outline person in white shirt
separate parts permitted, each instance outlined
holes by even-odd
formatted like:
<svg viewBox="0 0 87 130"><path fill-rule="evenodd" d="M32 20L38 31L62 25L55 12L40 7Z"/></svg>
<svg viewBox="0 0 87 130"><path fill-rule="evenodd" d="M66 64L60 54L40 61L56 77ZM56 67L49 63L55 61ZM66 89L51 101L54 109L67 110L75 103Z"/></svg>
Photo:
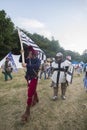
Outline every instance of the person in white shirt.
<svg viewBox="0 0 87 130"><path fill-rule="evenodd" d="M52 83L51 87L53 87L53 95L52 99L55 100L58 98L58 94L59 84L61 84L61 96L64 101L66 99L65 95L67 86L66 81L66 73L67 69L66 65L67 67L66 60L63 59L63 54L60 52L56 54L56 56L55 60L52 64L52 68L53 72L52 77L51 76Z"/></svg>

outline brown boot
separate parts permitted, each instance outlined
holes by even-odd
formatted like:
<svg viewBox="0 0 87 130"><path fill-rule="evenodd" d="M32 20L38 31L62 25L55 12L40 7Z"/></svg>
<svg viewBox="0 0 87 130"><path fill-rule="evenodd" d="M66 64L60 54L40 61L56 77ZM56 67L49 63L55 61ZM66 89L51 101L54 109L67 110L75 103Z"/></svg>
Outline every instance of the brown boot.
<svg viewBox="0 0 87 130"><path fill-rule="evenodd" d="M23 115L22 114L21 121L25 122L28 121L28 118L30 114L30 106L27 106L26 109L25 113Z"/></svg>
<svg viewBox="0 0 87 130"><path fill-rule="evenodd" d="M35 104L39 102L39 100L37 96L35 99L35 96L32 103L32 106L37 105Z"/></svg>
<svg viewBox="0 0 87 130"><path fill-rule="evenodd" d="M62 83L61 86L61 96L64 101L66 99L65 95L66 89L66 84Z"/></svg>

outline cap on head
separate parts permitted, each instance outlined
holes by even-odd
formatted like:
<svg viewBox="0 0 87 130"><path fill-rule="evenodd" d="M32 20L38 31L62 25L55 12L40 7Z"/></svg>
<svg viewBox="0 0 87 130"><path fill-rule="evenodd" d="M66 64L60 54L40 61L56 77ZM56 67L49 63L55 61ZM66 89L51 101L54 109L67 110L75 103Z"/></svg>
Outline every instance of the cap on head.
<svg viewBox="0 0 87 130"><path fill-rule="evenodd" d="M63 57L63 54L60 52L59 52L55 55L58 57Z"/></svg>
<svg viewBox="0 0 87 130"><path fill-rule="evenodd" d="M28 51L30 51L35 55L37 55L39 53L35 50L34 50L32 46L28 46Z"/></svg>

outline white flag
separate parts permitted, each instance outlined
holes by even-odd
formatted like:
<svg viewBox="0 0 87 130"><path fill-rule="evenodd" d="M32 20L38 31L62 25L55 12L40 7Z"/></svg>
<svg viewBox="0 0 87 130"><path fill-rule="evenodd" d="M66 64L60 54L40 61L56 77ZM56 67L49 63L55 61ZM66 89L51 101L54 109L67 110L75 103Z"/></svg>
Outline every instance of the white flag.
<svg viewBox="0 0 87 130"><path fill-rule="evenodd" d="M36 45L34 41L29 38L26 34L19 30L18 32L20 40L21 43L24 44L29 45L27 46L32 46L34 50L38 51L38 56L41 60L45 60L43 58L44 55L46 57L45 53L40 49L38 45ZM43 56L42 57L42 55L43 55Z"/></svg>
<svg viewBox="0 0 87 130"><path fill-rule="evenodd" d="M28 36L21 31L20 32L20 36L21 42L29 46L32 46L34 50L40 51L40 52L44 53L39 47L39 46L35 44L35 42L31 40Z"/></svg>

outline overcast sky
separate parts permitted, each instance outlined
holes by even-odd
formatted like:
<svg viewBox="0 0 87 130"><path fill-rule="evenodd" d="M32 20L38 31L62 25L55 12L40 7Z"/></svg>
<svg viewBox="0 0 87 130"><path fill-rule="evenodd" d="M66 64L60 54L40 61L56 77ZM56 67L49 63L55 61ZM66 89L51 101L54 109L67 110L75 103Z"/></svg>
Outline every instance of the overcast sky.
<svg viewBox="0 0 87 130"><path fill-rule="evenodd" d="M86 48L87 50L87 0L0 0L0 10L4 9L7 14L11 19L15 25L31 33L37 33L41 35L43 35L48 38L51 39L52 37L53 36L55 40L59 40L60 46L64 48L69 50L78 52L81 54Z"/></svg>

